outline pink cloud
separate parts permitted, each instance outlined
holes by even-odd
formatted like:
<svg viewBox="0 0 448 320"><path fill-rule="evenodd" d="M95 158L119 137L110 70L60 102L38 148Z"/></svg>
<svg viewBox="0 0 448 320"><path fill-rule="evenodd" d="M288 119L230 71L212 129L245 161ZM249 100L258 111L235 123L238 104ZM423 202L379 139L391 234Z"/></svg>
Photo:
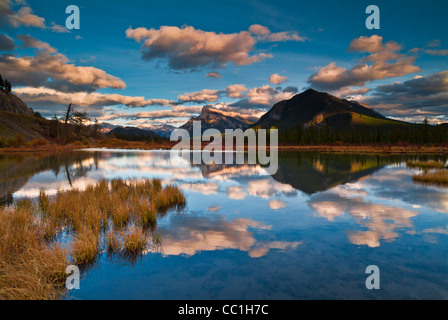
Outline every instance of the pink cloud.
<svg viewBox="0 0 448 320"><path fill-rule="evenodd" d="M232 33L228 34L205 31L197 29L191 26L185 26L181 28L174 26L163 26L158 29L153 28L147 29L142 27L136 28L128 28L126 31L126 36L138 42L142 42L143 59L147 60L164 59L168 61L168 66L172 69L187 69L194 70L198 68L207 66L216 67L224 67L228 63L232 63L237 66L247 65L259 62L268 58L272 58L272 54L266 53L252 53L257 42L301 41L305 40L294 32L287 32L271 33L268 28L258 25L252 25L248 31L242 31L238 33Z"/></svg>
<svg viewBox="0 0 448 320"><path fill-rule="evenodd" d="M288 77L279 75L280 74L272 74L269 78L269 82L270 82L274 84L278 85L287 81L288 81Z"/></svg>

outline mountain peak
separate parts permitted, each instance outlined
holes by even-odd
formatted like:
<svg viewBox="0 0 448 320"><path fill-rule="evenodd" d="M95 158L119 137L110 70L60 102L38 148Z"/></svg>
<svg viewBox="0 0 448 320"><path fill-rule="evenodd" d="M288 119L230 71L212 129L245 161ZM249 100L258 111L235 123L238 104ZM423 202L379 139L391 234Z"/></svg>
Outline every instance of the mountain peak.
<svg viewBox="0 0 448 320"><path fill-rule="evenodd" d="M277 103L253 125L262 128L269 128L273 126L285 129L295 127L299 125L307 125L320 126L327 123L334 127L344 127L362 124L372 118L381 119L387 119L374 110L357 102L340 99L330 94L324 92L320 92L310 88L288 100L281 101Z"/></svg>
<svg viewBox="0 0 448 320"><path fill-rule="evenodd" d="M192 135L193 121L200 121L202 130L203 131L210 128L214 128L219 130L223 132L227 129L237 129L239 128L244 130L255 121L250 117L246 117L235 112L231 110L224 109L224 111L220 108L225 106L219 104L215 106L211 105L207 105L202 108L201 113L198 117L192 118L187 122L179 128L188 130Z"/></svg>
<svg viewBox="0 0 448 320"><path fill-rule="evenodd" d="M320 93L320 92L315 90L311 88L308 89L301 93L303 95L307 95L316 93Z"/></svg>

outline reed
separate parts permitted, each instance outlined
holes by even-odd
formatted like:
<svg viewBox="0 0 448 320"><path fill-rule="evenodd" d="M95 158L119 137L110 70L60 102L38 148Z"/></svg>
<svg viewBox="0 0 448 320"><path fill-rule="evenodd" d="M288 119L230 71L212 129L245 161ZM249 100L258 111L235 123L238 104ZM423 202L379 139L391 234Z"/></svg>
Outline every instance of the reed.
<svg viewBox="0 0 448 320"><path fill-rule="evenodd" d="M411 168L420 168L424 169L437 168L443 168L447 165L443 162L431 160L429 161L409 161L407 162L407 166Z"/></svg>
<svg viewBox="0 0 448 320"><path fill-rule="evenodd" d="M77 234L72 244L72 255L76 264L88 264L93 262L99 253L100 249L98 235L91 229L87 227L81 230Z"/></svg>
<svg viewBox="0 0 448 320"><path fill-rule="evenodd" d="M412 180L418 182L428 184L432 184L442 186L448 186L448 170L434 170L436 171L426 172L419 174L413 175Z"/></svg>
<svg viewBox="0 0 448 320"><path fill-rule="evenodd" d="M142 253L146 249L148 240L148 236L141 226L133 226L126 232L124 232L122 236L123 240L125 254L132 255L136 255Z"/></svg>
<svg viewBox="0 0 448 320"><path fill-rule="evenodd" d="M106 237L107 245L106 243L107 250L109 253L113 253L119 251L121 248L121 240L119 236L115 231L114 229L110 229L107 234Z"/></svg>
<svg viewBox="0 0 448 320"><path fill-rule="evenodd" d="M36 223L35 214L35 207L30 200L16 202L13 208L0 208L0 300L29 300L56 299L63 293L66 276L65 269L68 264L68 256L66 250L56 244L49 245L44 237L44 233L40 225Z"/></svg>

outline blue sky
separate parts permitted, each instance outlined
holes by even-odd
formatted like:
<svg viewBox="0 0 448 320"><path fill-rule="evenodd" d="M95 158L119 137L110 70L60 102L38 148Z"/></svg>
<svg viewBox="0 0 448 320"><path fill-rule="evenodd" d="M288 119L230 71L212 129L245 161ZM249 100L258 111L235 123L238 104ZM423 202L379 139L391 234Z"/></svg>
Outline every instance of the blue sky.
<svg viewBox="0 0 448 320"><path fill-rule="evenodd" d="M278 101L310 87L331 93L343 98L357 99L392 117L412 121L421 121L425 116L434 122L447 121L448 92L448 4L444 1L318 1L191 1L123 1L0 0L3 9L0 13L2 37L0 41L0 50L0 74L12 81L15 93L35 109L47 116L61 113L70 99L102 121L140 126L168 123L178 125L199 112L202 105L220 103L223 110L236 111L248 116L259 116ZM79 6L81 29L64 32L66 7L72 4ZM380 9L380 30L367 30L365 7L375 3ZM46 70L23 68L18 59L46 64ZM217 43L225 43L221 49L201 50L192 54L195 46L207 47ZM144 27L144 38L125 34ZM236 84L245 86L234 94L230 94L229 87ZM6 36L14 42L14 50L2 44ZM96 75L97 83L89 86L89 72ZM205 77L208 72L218 72L221 78ZM156 38L159 44L146 45L145 41ZM274 73L283 81L268 81ZM24 42L24 34L37 41ZM162 32L163 27L175 27L169 32ZM188 64L181 58L190 53ZM84 79L72 78L87 73ZM59 67L50 67L55 59ZM164 100L150 103L151 99ZM144 97L137 102L134 97Z"/></svg>

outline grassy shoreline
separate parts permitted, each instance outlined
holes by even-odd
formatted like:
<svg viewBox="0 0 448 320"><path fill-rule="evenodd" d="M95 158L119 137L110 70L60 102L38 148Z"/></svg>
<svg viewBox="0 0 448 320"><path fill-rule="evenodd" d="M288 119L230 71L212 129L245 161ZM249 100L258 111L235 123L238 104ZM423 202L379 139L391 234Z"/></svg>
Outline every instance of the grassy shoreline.
<svg viewBox="0 0 448 320"><path fill-rule="evenodd" d="M386 146L382 145L293 145L278 145L278 151L310 151L328 153L348 153L371 154L448 154L448 146L395 145ZM90 148L120 149L127 150L131 149L150 150L170 150L177 142L152 143L136 142L115 141L108 143L91 144L81 145L77 144L59 145L50 145L31 147L27 146L11 148L4 148L0 149L0 154L22 153L33 152L66 152L79 149ZM245 151L250 149L245 145ZM202 147L203 148L208 144L203 144Z"/></svg>

